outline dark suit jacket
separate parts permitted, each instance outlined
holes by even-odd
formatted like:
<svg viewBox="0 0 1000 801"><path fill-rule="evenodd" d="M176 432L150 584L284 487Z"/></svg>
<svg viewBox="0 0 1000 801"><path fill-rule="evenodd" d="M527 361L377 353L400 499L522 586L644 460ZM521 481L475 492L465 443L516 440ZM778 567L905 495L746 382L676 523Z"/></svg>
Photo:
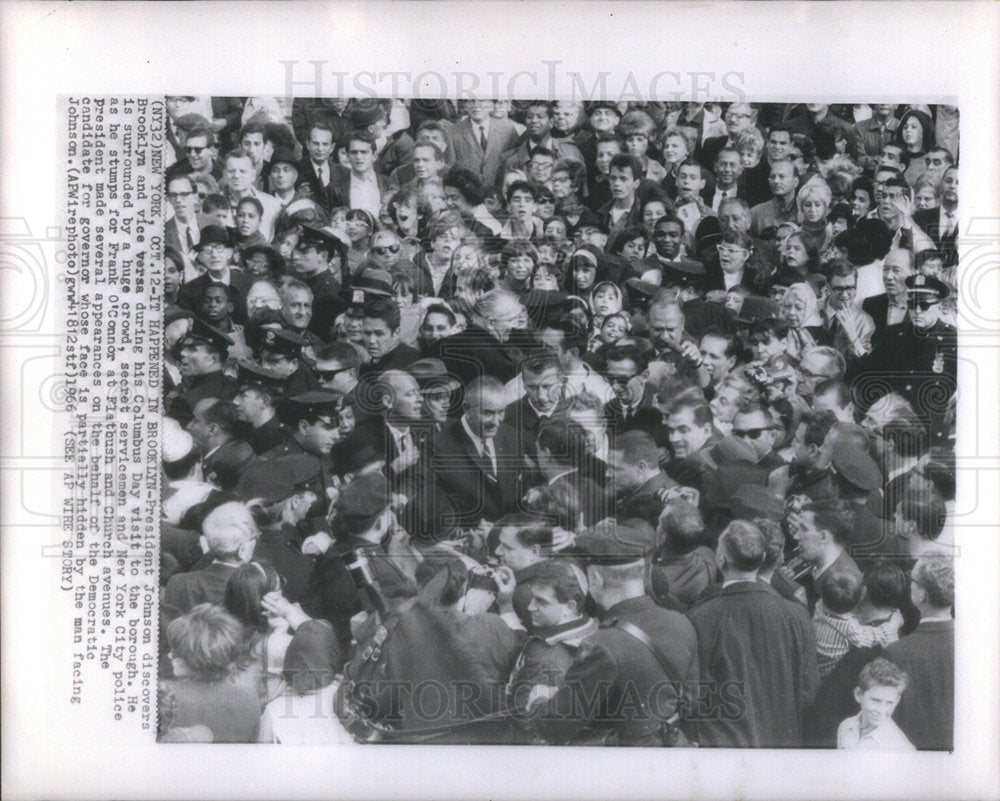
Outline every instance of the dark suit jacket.
<svg viewBox="0 0 1000 801"><path fill-rule="evenodd" d="M910 683L897 709L896 716L900 727L914 745L921 750L952 750L955 706L954 688L955 674L954 620L921 622L914 631L886 648L885 657L908 672Z"/></svg>
<svg viewBox="0 0 1000 801"><path fill-rule="evenodd" d="M713 688L709 695L713 703L714 714L704 715L699 727L700 745L719 747L799 747L805 710L812 701L818 684L815 635L808 612L802 605L787 601L764 582L745 581L722 588L694 604L687 614L697 633L701 679Z"/></svg>
<svg viewBox="0 0 1000 801"><path fill-rule="evenodd" d="M488 458L481 457L460 420L449 423L433 440L431 462L432 475L441 491L450 498L460 518L459 526L475 526L482 519L494 522L504 515L518 510L520 498L519 480L522 463L522 452L518 445L516 435L509 426L502 425L493 441L497 462L497 475L493 477Z"/></svg>
<svg viewBox="0 0 1000 801"><path fill-rule="evenodd" d="M161 608L161 623L164 630L169 623L190 611L196 606L202 603L222 604L226 585L236 566L216 562L212 562L207 568L176 574L170 578L165 588Z"/></svg>
<svg viewBox="0 0 1000 801"><path fill-rule="evenodd" d="M431 349L431 356L441 359L445 364L449 372L466 385L474 379L483 375L491 375L506 383L516 376L523 353L512 342L501 343L485 329L473 324L460 333L438 340Z"/></svg>
<svg viewBox="0 0 1000 801"><path fill-rule="evenodd" d="M877 295L866 298L862 303L862 310L870 316L875 324L875 328L872 338L873 345L878 343L884 340L886 330L888 326L888 315L889 303L887 293Z"/></svg>
<svg viewBox="0 0 1000 801"><path fill-rule="evenodd" d="M305 155L298 165L299 175L297 182L297 188L307 188L311 198L328 210L339 206L346 205L346 199L339 194L334 183L334 177L336 168L344 169L341 165L337 165L332 160L328 161L329 171L329 182L327 186L323 186L309 156Z"/></svg>
<svg viewBox="0 0 1000 801"><path fill-rule="evenodd" d="M914 223L933 241L936 249L945 253L947 257L946 266L955 266L958 262L957 245L956 241L958 229L957 223L954 231L946 234L939 222L941 214L940 208L918 210L913 213Z"/></svg>
<svg viewBox="0 0 1000 801"><path fill-rule="evenodd" d="M652 403L656 393L652 385L647 384L642 398L637 408L627 415L620 400L616 397L605 405L605 415L609 420L610 424L609 429L619 434L634 430L643 430L650 434L659 446L663 446L667 442L662 412Z"/></svg>
<svg viewBox="0 0 1000 801"><path fill-rule="evenodd" d="M484 153L470 118L463 118L449 130L450 145L455 155L455 164L471 170L482 178L485 187L489 190L494 186L502 166L504 156L517 142L518 134L514 123L508 120L490 119L487 137L487 146Z"/></svg>

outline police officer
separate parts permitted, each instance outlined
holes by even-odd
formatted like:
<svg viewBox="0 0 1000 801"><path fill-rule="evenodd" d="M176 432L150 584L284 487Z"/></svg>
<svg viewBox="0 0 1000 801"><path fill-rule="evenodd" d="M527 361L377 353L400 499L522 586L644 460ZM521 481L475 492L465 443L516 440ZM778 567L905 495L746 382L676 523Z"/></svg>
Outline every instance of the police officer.
<svg viewBox="0 0 1000 801"><path fill-rule="evenodd" d="M336 486L330 460L330 452L339 437L339 423L336 412L337 396L323 392L308 392L284 400L279 407L279 414L289 431L282 442L264 454L265 459L272 460L281 456L307 454L316 458L320 462L312 483L318 500L309 514L310 518L325 517L330 498L335 494Z"/></svg>
<svg viewBox="0 0 1000 801"><path fill-rule="evenodd" d="M288 431L277 416L277 406L283 395L284 378L274 371L261 367L250 361L243 361L238 364L237 380L239 387L233 402L242 421L246 423L245 439L251 445L255 454L260 455L276 447L286 439Z"/></svg>
<svg viewBox="0 0 1000 801"><path fill-rule="evenodd" d="M594 743L629 745L663 745L665 724L678 712L698 677L697 640L693 627L683 615L661 608L644 592L645 548L642 544L607 532L600 536L585 535L577 539L578 554L585 564L589 593L600 610L599 630L582 642L560 688L537 686L527 704L536 732L551 744ZM681 682L693 682L684 688Z"/></svg>
<svg viewBox="0 0 1000 801"><path fill-rule="evenodd" d="M258 348L258 357L262 366L282 377L285 395L292 396L321 389L320 384L311 367L301 352L309 343L305 338L287 329L269 329L262 330Z"/></svg>
<svg viewBox="0 0 1000 801"><path fill-rule="evenodd" d="M930 422L932 444L945 444L948 427L945 421L948 402L957 389L957 330L940 319L940 302L948 296L948 287L935 277L918 274L906 278L908 313L906 321L887 328L884 336L864 364L864 372L882 382L887 381L893 391L907 399L920 416Z"/></svg>
<svg viewBox="0 0 1000 801"><path fill-rule="evenodd" d="M223 373L223 364L228 356L229 349L234 343L230 337L199 319L192 317L190 330L176 343L175 348L182 380L180 386L166 397L167 415L176 419L184 426L191 420L194 408L201 399L213 397L223 400L232 400L237 392L237 381Z"/></svg>
<svg viewBox="0 0 1000 801"><path fill-rule="evenodd" d="M259 522L260 536L255 545L254 557L268 559L285 581L283 595L294 604L304 597L316 560L303 553L303 537L297 525L305 519L310 509L317 499L313 480L320 468L316 457L305 454L297 454L256 461L245 469L237 485L237 493L243 501L259 500L262 505L261 509L264 520Z"/></svg>
<svg viewBox="0 0 1000 801"><path fill-rule="evenodd" d="M337 633L341 652L346 658L352 637L351 618L357 613L377 608L369 591L359 591L346 565L356 553L364 558L371 575L373 588L389 604L415 594L416 586L390 559L382 543L388 541L396 529L396 520L391 508L392 498L388 481L380 473L367 473L357 477L343 488L336 502L336 542L321 558L311 579L305 608L311 616L329 620Z"/></svg>
<svg viewBox="0 0 1000 801"><path fill-rule="evenodd" d="M346 305L340 296L342 282L345 287L349 284L349 274L347 268L347 246L338 237L319 227L305 224L292 257L293 273L313 291L313 314L309 328L321 338L328 339L332 325L337 316L346 309Z"/></svg>

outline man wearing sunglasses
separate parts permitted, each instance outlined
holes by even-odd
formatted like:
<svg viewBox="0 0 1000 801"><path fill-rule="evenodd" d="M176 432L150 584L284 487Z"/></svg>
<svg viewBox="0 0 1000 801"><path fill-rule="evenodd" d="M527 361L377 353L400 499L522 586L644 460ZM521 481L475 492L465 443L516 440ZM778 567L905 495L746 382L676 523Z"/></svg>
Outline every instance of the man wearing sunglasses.
<svg viewBox="0 0 1000 801"><path fill-rule="evenodd" d="M756 455L756 464L763 466L776 468L784 465L784 461L772 448L780 433L766 407L757 403L750 403L741 407L734 417L732 435L750 446Z"/></svg>

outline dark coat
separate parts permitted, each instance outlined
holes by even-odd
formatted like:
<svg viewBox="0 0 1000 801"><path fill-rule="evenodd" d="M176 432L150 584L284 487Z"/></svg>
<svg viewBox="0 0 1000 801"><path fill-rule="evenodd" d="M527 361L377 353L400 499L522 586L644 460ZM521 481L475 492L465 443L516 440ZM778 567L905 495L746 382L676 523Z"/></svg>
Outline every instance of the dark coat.
<svg viewBox="0 0 1000 801"><path fill-rule="evenodd" d="M165 588L161 608L161 624L164 630L168 624L177 618L189 612L196 606L202 603L221 604L223 600L226 584L237 566L212 561L206 568L185 573L178 573L171 577Z"/></svg>
<svg viewBox="0 0 1000 801"><path fill-rule="evenodd" d="M914 631L886 648L885 657L907 671L910 681L896 712L897 722L910 741L920 750L953 750L954 713L955 709L955 661L954 620L921 622Z"/></svg>
<svg viewBox="0 0 1000 801"><path fill-rule="evenodd" d="M274 448L283 442L288 435L288 431L276 415L260 426L255 428L250 428L246 438L256 454L260 455Z"/></svg>
<svg viewBox="0 0 1000 801"><path fill-rule="evenodd" d="M622 494L616 499L615 514L616 519L620 521L636 518L643 519L650 523L655 528L664 504L659 497L659 491L673 489L679 485L664 473L660 472L641 485L628 492Z"/></svg>
<svg viewBox="0 0 1000 801"><path fill-rule="evenodd" d="M818 681L815 637L809 615L803 606L782 599L768 584L747 581L733 584L696 603L687 613L697 632L702 681L709 682L714 689L699 705L699 741L704 746L727 747L798 747L801 743L804 714L815 693Z"/></svg>
<svg viewBox="0 0 1000 801"><path fill-rule="evenodd" d="M694 631L682 614L661 608L646 595L620 602L603 614L599 629L579 645L577 655L556 695L550 699L534 722L535 730L550 744L584 742L611 737L611 744L657 746L663 744L659 735L660 724L676 711L685 691L676 692L678 682L696 683L698 675L697 643ZM635 625L647 635L661 655L660 659L641 641L615 624L620 620ZM664 670L661 660L667 663L669 671Z"/></svg>
<svg viewBox="0 0 1000 801"><path fill-rule="evenodd" d="M337 635L340 653L346 656L349 652L352 636L350 620L357 613L374 609L369 598L358 591L343 559L355 548L364 551L373 576L390 608L416 594L416 588L412 582L391 560L380 544L353 537L347 537L331 546L316 564L309 581L304 600L303 607L311 617L325 619L332 624Z"/></svg>
<svg viewBox="0 0 1000 801"><path fill-rule="evenodd" d="M302 553L302 541L294 526L285 523L278 526L260 529L260 536L255 545L254 558L263 558L269 560L279 574L283 577L285 583L282 593L292 603L300 602L305 596L317 560Z"/></svg>
<svg viewBox="0 0 1000 801"><path fill-rule="evenodd" d="M946 266L955 266L958 262L957 244L956 240L959 227L957 223L953 232L947 233L940 224L940 208L916 210L913 214L913 221L933 242L936 249L946 254Z"/></svg>
<svg viewBox="0 0 1000 801"><path fill-rule="evenodd" d="M470 170L481 178L488 191L495 183L506 152L517 143L518 135L514 122L507 120L490 119L487 137L487 145L485 153L474 130L472 120L465 118L454 124L448 132L450 146L455 156L455 164Z"/></svg>
<svg viewBox="0 0 1000 801"><path fill-rule="evenodd" d="M516 377L523 352L512 342L502 343L486 330L476 325L469 325L465 331L438 340L433 346L431 355L443 361L449 373L453 375L466 386L474 379L483 375L491 375L505 383Z"/></svg>
<svg viewBox="0 0 1000 801"><path fill-rule="evenodd" d="M400 342L396 347L377 361L373 360L359 367L359 378L363 379L367 378L376 377L389 370L404 370L413 362L419 359L420 355L416 349L404 343Z"/></svg>
<svg viewBox="0 0 1000 801"><path fill-rule="evenodd" d="M515 432L508 426L502 424L493 442L497 463L497 475L493 476L489 458L481 457L460 420L449 423L432 441L431 474L443 494L449 496L461 521L458 525L475 526L482 519L494 522L504 515L518 510L520 498L520 477L522 466L522 453Z"/></svg>

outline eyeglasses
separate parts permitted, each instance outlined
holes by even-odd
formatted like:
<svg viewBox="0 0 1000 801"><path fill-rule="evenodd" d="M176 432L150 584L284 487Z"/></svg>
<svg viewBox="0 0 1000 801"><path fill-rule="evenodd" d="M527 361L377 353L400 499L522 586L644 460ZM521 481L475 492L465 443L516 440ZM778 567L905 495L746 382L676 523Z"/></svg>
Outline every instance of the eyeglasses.
<svg viewBox="0 0 1000 801"><path fill-rule="evenodd" d="M400 250L400 245L383 246L374 246L370 249L375 255L382 256L389 254L398 254Z"/></svg>
<svg viewBox="0 0 1000 801"><path fill-rule="evenodd" d="M610 375L606 375L606 379L610 384L615 385L624 385L631 381L634 376Z"/></svg>
<svg viewBox="0 0 1000 801"><path fill-rule="evenodd" d="M736 256L747 253L746 249L742 247L729 245L718 245L717 248L719 255Z"/></svg>
<svg viewBox="0 0 1000 801"><path fill-rule="evenodd" d="M188 154L199 155L208 148L206 146L199 147L193 146L185 146L184 151Z"/></svg>
<svg viewBox="0 0 1000 801"><path fill-rule="evenodd" d="M760 428L740 429L732 429L732 434L738 438L756 440L760 438L765 432L773 430L773 427L758 427Z"/></svg>
<svg viewBox="0 0 1000 801"><path fill-rule="evenodd" d="M930 301L908 302L908 308L927 312L932 306L938 305L939 301Z"/></svg>
<svg viewBox="0 0 1000 801"><path fill-rule="evenodd" d="M182 200L193 195L197 193L193 191L188 191L186 192L170 192L166 193L166 197L171 201L175 201Z"/></svg>
<svg viewBox="0 0 1000 801"><path fill-rule="evenodd" d="M201 251L209 253L218 252L222 252L229 249L229 246L221 243L209 243L201 247Z"/></svg>
<svg viewBox="0 0 1000 801"><path fill-rule="evenodd" d="M850 285L846 286L830 286L831 291L840 294L846 294L854 292L858 289L856 285Z"/></svg>
<svg viewBox="0 0 1000 801"><path fill-rule="evenodd" d="M330 370L322 370L318 369L315 371L317 376L322 380L329 381L333 380L338 374L354 369L353 367L346 367Z"/></svg>

